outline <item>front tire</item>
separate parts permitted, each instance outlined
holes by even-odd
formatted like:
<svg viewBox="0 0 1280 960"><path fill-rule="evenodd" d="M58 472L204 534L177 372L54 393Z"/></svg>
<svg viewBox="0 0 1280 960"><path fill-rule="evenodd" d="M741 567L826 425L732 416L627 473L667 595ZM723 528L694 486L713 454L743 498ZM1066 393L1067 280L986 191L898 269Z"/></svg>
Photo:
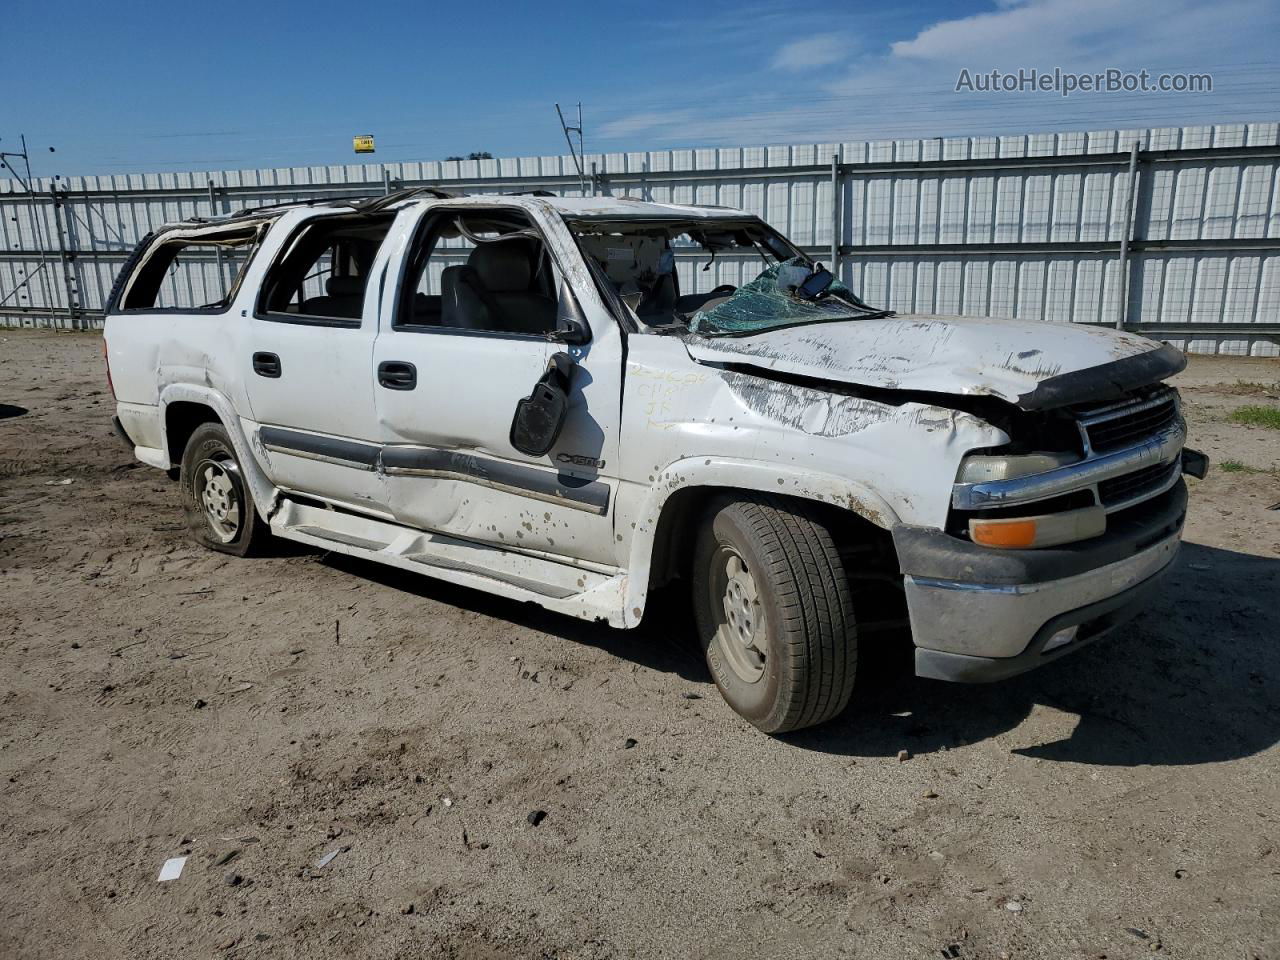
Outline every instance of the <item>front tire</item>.
<svg viewBox="0 0 1280 960"><path fill-rule="evenodd" d="M779 733L819 724L839 714L848 703L856 677L857 651L855 618L848 578L831 534L806 505L764 495L717 500L699 532L694 555L693 596L700 640L716 683L726 701L738 713L764 732Z"/></svg>
<svg viewBox="0 0 1280 960"><path fill-rule="evenodd" d="M251 552L268 534L258 515L252 496L243 478L240 464L225 428L219 423L203 423L193 432L184 451L179 478L184 500L184 512L189 532L196 541L209 549L242 557Z"/></svg>

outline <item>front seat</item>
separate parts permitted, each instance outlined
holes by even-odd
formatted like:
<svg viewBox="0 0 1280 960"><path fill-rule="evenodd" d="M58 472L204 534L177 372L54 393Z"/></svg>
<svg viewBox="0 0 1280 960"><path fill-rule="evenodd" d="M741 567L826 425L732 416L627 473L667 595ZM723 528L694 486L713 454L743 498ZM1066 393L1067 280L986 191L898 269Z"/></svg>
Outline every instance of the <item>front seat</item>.
<svg viewBox="0 0 1280 960"><path fill-rule="evenodd" d="M478 245L470 254L466 266L447 267L441 274L442 326L539 334L550 332L555 326L556 303L552 298L533 289L533 266L536 243L522 238L517 240L485 242Z"/></svg>

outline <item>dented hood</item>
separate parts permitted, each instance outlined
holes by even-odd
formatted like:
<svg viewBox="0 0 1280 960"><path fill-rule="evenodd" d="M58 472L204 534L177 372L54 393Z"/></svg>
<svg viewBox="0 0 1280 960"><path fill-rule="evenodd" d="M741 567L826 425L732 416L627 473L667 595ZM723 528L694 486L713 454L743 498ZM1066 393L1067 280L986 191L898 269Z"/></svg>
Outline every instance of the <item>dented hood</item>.
<svg viewBox="0 0 1280 960"><path fill-rule="evenodd" d="M700 363L723 364L870 388L954 395L991 395L1029 410L1110 398L1132 388L1169 377L1185 367L1185 357L1175 348L1132 334L1078 324L930 315L899 315L888 318L817 323L742 336L706 338L691 335L684 340L692 358Z"/></svg>

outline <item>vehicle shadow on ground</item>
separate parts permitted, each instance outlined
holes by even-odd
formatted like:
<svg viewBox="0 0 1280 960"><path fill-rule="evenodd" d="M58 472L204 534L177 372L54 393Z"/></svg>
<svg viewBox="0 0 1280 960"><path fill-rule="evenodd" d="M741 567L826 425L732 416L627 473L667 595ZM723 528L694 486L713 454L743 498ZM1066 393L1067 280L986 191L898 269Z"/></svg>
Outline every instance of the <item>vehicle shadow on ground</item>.
<svg viewBox="0 0 1280 960"><path fill-rule="evenodd" d="M617 629L546 610L531 603L517 601L363 559L334 553L325 556L325 564L390 588L591 647L646 668L677 675L688 682L711 683L711 674L696 644L692 608L679 585L652 593L641 625L633 630ZM303 552L311 549L298 545Z"/></svg>
<svg viewBox="0 0 1280 960"><path fill-rule="evenodd" d="M925 755L1013 731L1040 705L1078 716L1073 731L1063 739L1015 747L1013 753L1041 759L1109 766L1200 764L1258 754L1280 740L1280 600L1280 560L1187 543L1156 604L1089 647L1027 674L996 684L964 685L917 679L910 674L910 657L876 657L860 678L859 698L842 717L825 726L786 737L797 747L850 756L895 756L900 749Z"/></svg>
<svg viewBox="0 0 1280 960"><path fill-rule="evenodd" d="M903 748L916 755L938 752L1001 735L1017 728L1040 705L1079 717L1072 733L1063 739L1013 748L1014 753L1043 759L1100 765L1180 765L1215 762L1252 755L1280 741L1280 560L1186 543L1156 605L1087 648L1030 673L997 684L963 685L914 678L908 644L861 651L858 686L848 711L827 725L779 737L797 748L848 756L894 756ZM710 684L711 677L696 642L691 608L680 585L654 592L641 627L628 632L577 620L526 604L333 553L324 562L390 587L603 650L613 656L696 683Z"/></svg>

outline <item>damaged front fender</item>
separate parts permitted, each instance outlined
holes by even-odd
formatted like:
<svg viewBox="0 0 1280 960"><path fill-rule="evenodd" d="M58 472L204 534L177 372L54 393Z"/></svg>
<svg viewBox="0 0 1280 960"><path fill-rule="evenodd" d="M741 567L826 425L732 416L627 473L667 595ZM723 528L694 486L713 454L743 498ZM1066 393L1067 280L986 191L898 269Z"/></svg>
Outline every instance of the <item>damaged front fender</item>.
<svg viewBox="0 0 1280 960"><path fill-rule="evenodd" d="M656 476L636 514L627 567L627 597L624 613L625 627L639 624L646 601L654 557L655 541L663 513L673 496L682 491L698 487L777 494L825 503L853 512L882 528L890 529L900 521L894 507L874 490L852 478L814 472L797 466L716 456L712 457L690 457L675 461Z"/></svg>

